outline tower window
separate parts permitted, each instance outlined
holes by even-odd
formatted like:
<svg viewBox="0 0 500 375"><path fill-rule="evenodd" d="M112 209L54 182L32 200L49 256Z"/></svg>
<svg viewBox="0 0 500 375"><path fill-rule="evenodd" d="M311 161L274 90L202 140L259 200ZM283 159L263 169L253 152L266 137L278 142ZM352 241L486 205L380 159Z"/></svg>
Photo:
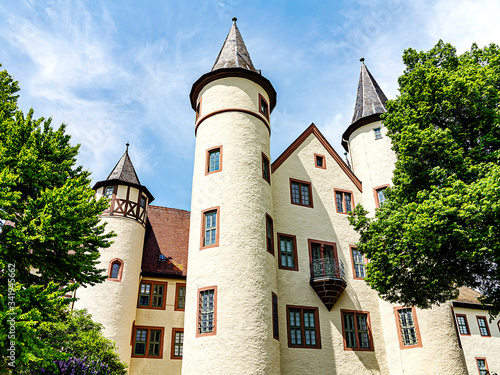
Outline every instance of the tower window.
<svg viewBox="0 0 500 375"><path fill-rule="evenodd" d="M400 340L400 348L403 349L422 347L416 314L414 308L405 308L397 307L394 308L395 312L398 329L398 333Z"/></svg>
<svg viewBox="0 0 500 375"><path fill-rule="evenodd" d="M123 267L123 262L120 258L116 258L112 260L111 260L109 264L108 273L108 279L106 280L112 281L116 281L120 282L122 277Z"/></svg>
<svg viewBox="0 0 500 375"><path fill-rule="evenodd" d="M270 174L270 164L269 160L265 154L263 152L262 154L262 171L263 177L269 184L271 183Z"/></svg>
<svg viewBox="0 0 500 375"><path fill-rule="evenodd" d="M273 255L274 255L274 239L273 222L272 218L267 214L266 215L266 241L267 251Z"/></svg>
<svg viewBox="0 0 500 375"><path fill-rule="evenodd" d="M198 298L198 323L197 336L214 335L216 334L216 289L218 289L214 286L212 287L204 288L198 290L199 297Z"/></svg>
<svg viewBox="0 0 500 375"><path fill-rule="evenodd" d="M186 284L176 284L176 301L174 310L179 311L183 311L185 308L185 302L186 288Z"/></svg>
<svg viewBox="0 0 500 375"><path fill-rule="evenodd" d="M375 139L378 140L376 139L380 139L382 138L381 129L380 127L374 129Z"/></svg>
<svg viewBox="0 0 500 375"><path fill-rule="evenodd" d="M353 207L352 192L350 191L335 189L336 210L338 213L342 213L346 214L353 210Z"/></svg>
<svg viewBox="0 0 500 375"><path fill-rule="evenodd" d="M207 150L206 171L206 175L211 173L220 172L222 169L222 146L218 146Z"/></svg>
<svg viewBox="0 0 500 375"><path fill-rule="evenodd" d="M291 203L294 204L309 207L313 207L311 191L311 183L309 182L297 180L290 179L291 195Z"/></svg>
<svg viewBox="0 0 500 375"><path fill-rule="evenodd" d="M106 187L105 188L104 193L104 197L109 198L111 198L113 194L114 188L114 186L108 186Z"/></svg>
<svg viewBox="0 0 500 375"><path fill-rule="evenodd" d="M262 114L269 120L269 107L267 102L262 95L259 94L259 112Z"/></svg>
<svg viewBox="0 0 500 375"><path fill-rule="evenodd" d="M457 314L456 317L457 322L459 331L461 335L470 335L470 332L467 320L467 318L465 314Z"/></svg>
<svg viewBox="0 0 500 375"><path fill-rule="evenodd" d="M384 203L386 199L385 194L385 189L390 185L384 185L374 188L375 203L377 208L381 208Z"/></svg>
<svg viewBox="0 0 500 375"><path fill-rule="evenodd" d="M478 369L480 375L487 375L489 374L489 370L487 365L486 358L480 358L476 357L476 361Z"/></svg>
<svg viewBox="0 0 500 375"><path fill-rule="evenodd" d="M294 236L282 234L278 234L280 250L279 268L284 269L298 271L297 253L296 246L296 237Z"/></svg>
<svg viewBox="0 0 500 375"><path fill-rule="evenodd" d="M490 337L491 335L489 329L488 323L487 322L486 317L482 316L477 316L477 320L480 333L480 335L486 337Z"/></svg>
<svg viewBox="0 0 500 375"><path fill-rule="evenodd" d="M157 358L161 359L163 355L163 335L164 327L148 327L138 326L134 328L133 341L133 348L132 357L153 358Z"/></svg>
<svg viewBox="0 0 500 375"><path fill-rule="evenodd" d="M278 313L278 300L277 296L273 291L272 294L272 307L273 327L273 337L278 340L279 340L279 334Z"/></svg>
<svg viewBox="0 0 500 375"><path fill-rule="evenodd" d="M139 290L139 294L138 307L143 308L161 309L165 309L165 298L167 283L161 282L141 282Z"/></svg>
<svg viewBox="0 0 500 375"><path fill-rule="evenodd" d="M201 97L196 106L196 120L198 119L201 113L201 105L202 99Z"/></svg>
<svg viewBox="0 0 500 375"><path fill-rule="evenodd" d="M315 154L315 167L318 168L322 169L326 169L326 161L324 156L322 155Z"/></svg>
<svg viewBox="0 0 500 375"><path fill-rule="evenodd" d="M219 209L218 207L214 208L203 211L202 215L203 219L201 248L213 247L218 246L218 241L219 237L218 233L219 221L219 214L218 216Z"/></svg>
<svg viewBox="0 0 500 375"><path fill-rule="evenodd" d="M369 318L369 313L360 311L341 310L344 342L344 350L373 350L372 344L370 323Z"/></svg>
<svg viewBox="0 0 500 375"><path fill-rule="evenodd" d="M171 348L172 346L171 355L171 359L182 359L183 353L183 342L184 332L183 328L173 328L172 331L172 343Z"/></svg>
<svg viewBox="0 0 500 375"><path fill-rule="evenodd" d="M289 347L302 348L314 348L321 349L321 342L319 328L318 309L313 307L287 306L288 345Z"/></svg>
<svg viewBox="0 0 500 375"><path fill-rule="evenodd" d="M141 196L140 205L144 210L146 207L146 198L145 196Z"/></svg>
<svg viewBox="0 0 500 375"><path fill-rule="evenodd" d="M353 268L354 279L364 279L366 273L365 271L365 267L366 267L364 255L355 247L351 247L351 256Z"/></svg>

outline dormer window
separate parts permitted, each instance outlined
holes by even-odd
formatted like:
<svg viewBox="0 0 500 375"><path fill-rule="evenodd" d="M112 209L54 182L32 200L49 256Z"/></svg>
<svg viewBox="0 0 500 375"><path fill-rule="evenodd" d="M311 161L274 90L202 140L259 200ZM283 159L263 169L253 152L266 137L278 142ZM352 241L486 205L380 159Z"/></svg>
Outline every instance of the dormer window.
<svg viewBox="0 0 500 375"><path fill-rule="evenodd" d="M109 198L111 198L113 194L114 188L113 186L108 186L106 187L105 188L104 193L104 197Z"/></svg>
<svg viewBox="0 0 500 375"><path fill-rule="evenodd" d="M269 120L269 107L267 102L262 95L259 94L259 112L262 114Z"/></svg>
<svg viewBox="0 0 500 375"><path fill-rule="evenodd" d="M159 261L164 262L166 262L167 258L164 254L159 254Z"/></svg>

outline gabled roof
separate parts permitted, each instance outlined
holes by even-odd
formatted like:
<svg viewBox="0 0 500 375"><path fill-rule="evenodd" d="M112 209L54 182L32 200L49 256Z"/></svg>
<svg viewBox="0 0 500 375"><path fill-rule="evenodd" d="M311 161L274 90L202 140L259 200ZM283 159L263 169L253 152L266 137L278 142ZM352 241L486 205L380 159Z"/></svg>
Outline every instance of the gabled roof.
<svg viewBox="0 0 500 375"><path fill-rule="evenodd" d="M292 153L312 134L316 137L323 146L329 153L358 189L362 193L362 183L349 168L346 164L326 139L315 125L313 122L280 156L272 163L272 172L275 172Z"/></svg>
<svg viewBox="0 0 500 375"><path fill-rule="evenodd" d="M358 83L357 94L354 112L351 124L344 133L342 139L342 145L348 152L348 140L350 135L359 127L368 123L380 120L380 115L386 112L385 104L387 100L387 98L378 84L364 63L363 57L361 60L362 64Z"/></svg>
<svg viewBox="0 0 500 375"><path fill-rule="evenodd" d="M117 180L134 184L141 185L130 158L128 154L128 150L129 144L127 143L125 152L120 159L106 180Z"/></svg>
<svg viewBox="0 0 500 375"><path fill-rule="evenodd" d="M182 210L150 205L148 208L148 220L145 237L142 261L142 276L177 277L184 278L187 273L188 250L189 238L190 212ZM165 257L160 260L160 253Z"/></svg>
<svg viewBox="0 0 500 375"><path fill-rule="evenodd" d="M233 20L233 23L230 30L213 66L212 71L225 68L241 68L256 72L258 72L253 65L249 54L239 30L236 25L236 16Z"/></svg>

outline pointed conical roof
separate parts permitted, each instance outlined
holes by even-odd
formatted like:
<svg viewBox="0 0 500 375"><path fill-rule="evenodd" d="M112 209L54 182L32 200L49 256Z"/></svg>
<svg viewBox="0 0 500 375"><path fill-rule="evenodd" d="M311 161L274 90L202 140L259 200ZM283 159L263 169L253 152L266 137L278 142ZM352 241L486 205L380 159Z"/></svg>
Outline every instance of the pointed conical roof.
<svg viewBox="0 0 500 375"><path fill-rule="evenodd" d="M117 180L134 184L141 185L130 158L128 154L128 148L129 144L127 143L127 147L125 152L112 171L106 180Z"/></svg>
<svg viewBox="0 0 500 375"><path fill-rule="evenodd" d="M252 62L249 54L239 30L236 25L236 18L233 18L233 23L230 30L213 66L211 71L224 68L234 68L236 67L246 69L252 71L257 72Z"/></svg>
<svg viewBox="0 0 500 375"><path fill-rule="evenodd" d="M369 71L364 63L364 59L362 58L361 70L358 84L357 95L354 113L351 124L356 122L361 119L369 116L386 112L385 104L387 100L385 95Z"/></svg>

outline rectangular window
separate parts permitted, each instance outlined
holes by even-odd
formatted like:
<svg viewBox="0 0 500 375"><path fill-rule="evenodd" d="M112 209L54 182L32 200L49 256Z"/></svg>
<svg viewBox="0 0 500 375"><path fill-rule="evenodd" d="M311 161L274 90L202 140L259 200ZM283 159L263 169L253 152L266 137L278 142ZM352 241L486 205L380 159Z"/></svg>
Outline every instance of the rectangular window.
<svg viewBox="0 0 500 375"><path fill-rule="evenodd" d="M217 146L206 151L206 164L205 175L207 175L212 173L219 172L222 170L222 146Z"/></svg>
<svg viewBox="0 0 500 375"><path fill-rule="evenodd" d="M145 209L146 207L146 198L145 196L141 196L140 205L141 208Z"/></svg>
<svg viewBox="0 0 500 375"><path fill-rule="evenodd" d="M311 269L311 278L321 278L325 277L340 278L344 279L344 269L340 262L338 261L337 254L336 244L322 241L313 240L309 239L308 241Z"/></svg>
<svg viewBox="0 0 500 375"><path fill-rule="evenodd" d="M267 101L265 100L263 96L259 94L259 112L262 114L269 120L269 109Z"/></svg>
<svg viewBox="0 0 500 375"><path fill-rule="evenodd" d="M414 308L410 308L394 307L398 329L398 333L400 340L400 348L405 349L418 347L422 347L422 344L418 327L418 323L416 317L416 313Z"/></svg>
<svg viewBox="0 0 500 375"><path fill-rule="evenodd" d="M378 128L376 128L374 129L375 139L380 139L382 138L381 129L379 126Z"/></svg>
<svg viewBox="0 0 500 375"><path fill-rule="evenodd" d="M390 185L384 185L382 186L381 186L374 188L375 203L377 208L380 208L384 203L386 199L385 196L385 189Z"/></svg>
<svg viewBox="0 0 500 375"><path fill-rule="evenodd" d="M365 270L366 264L364 256L356 247L352 246L350 246L351 251L351 255L353 270L353 275L354 279L364 279L366 274Z"/></svg>
<svg viewBox="0 0 500 375"><path fill-rule="evenodd" d="M219 222L219 217L218 213L219 211L219 207L215 207L202 211L202 224L201 245L201 249L218 246L218 242L219 236L218 232Z"/></svg>
<svg viewBox="0 0 500 375"><path fill-rule="evenodd" d="M185 310L185 300L186 288L186 284L178 284L180 283L176 284L176 301L174 309L176 311L181 311Z"/></svg>
<svg viewBox="0 0 500 375"><path fill-rule="evenodd" d="M320 332L319 327L318 309L311 307L287 306L288 345L289 347L300 348L321 348Z"/></svg>
<svg viewBox="0 0 500 375"><path fill-rule="evenodd" d="M487 322L486 317L481 316L477 316L477 320L479 328L480 334L480 335L485 337L489 337L491 336L490 334L489 327Z"/></svg>
<svg viewBox="0 0 500 375"><path fill-rule="evenodd" d="M270 165L269 160L265 154L263 152L262 155L262 171L263 179L266 180L269 184L271 183L270 170Z"/></svg>
<svg viewBox="0 0 500 375"><path fill-rule="evenodd" d="M326 161L324 155L322 155L314 154L315 160L315 167L318 168L322 169L326 169Z"/></svg>
<svg viewBox="0 0 500 375"><path fill-rule="evenodd" d="M343 190L335 189L336 211L339 213L347 213L351 211L352 211L353 207L352 192Z"/></svg>
<svg viewBox="0 0 500 375"><path fill-rule="evenodd" d="M196 106L196 120L198 119L201 113L201 109L202 99L201 97Z"/></svg>
<svg viewBox="0 0 500 375"><path fill-rule="evenodd" d="M109 186L105 187L104 193L104 197L111 198L113 194L114 188L114 186Z"/></svg>
<svg viewBox="0 0 500 375"><path fill-rule="evenodd" d="M305 206L309 207L313 207L311 190L311 186L310 182L301 181L297 180L290 179L291 193L291 203L293 204Z"/></svg>
<svg viewBox="0 0 500 375"><path fill-rule="evenodd" d="M198 300L198 315L197 336L216 335L216 286L212 287L204 288L198 290L199 297Z"/></svg>
<svg viewBox="0 0 500 375"><path fill-rule="evenodd" d="M266 243L267 251L273 255L274 257L274 239L273 222L272 218L267 214L266 215Z"/></svg>
<svg viewBox="0 0 500 375"><path fill-rule="evenodd" d="M280 250L279 268L284 269L297 271L298 269L297 257L296 244L296 237L290 235L278 234Z"/></svg>
<svg viewBox="0 0 500 375"><path fill-rule="evenodd" d="M171 359L182 359L183 353L183 342L184 332L183 328L173 328L172 331L171 357Z"/></svg>
<svg viewBox="0 0 500 375"><path fill-rule="evenodd" d="M164 327L140 327L136 326L138 327L134 327L132 357L153 358L157 358L161 359L163 355L163 335Z"/></svg>
<svg viewBox="0 0 500 375"><path fill-rule="evenodd" d="M360 311L341 310L344 342L344 350L373 350L371 335L370 321L368 312Z"/></svg>
<svg viewBox="0 0 500 375"><path fill-rule="evenodd" d="M139 294L138 307L143 308L161 309L165 309L165 298L167 283L162 282L144 281L140 283Z"/></svg>
<svg viewBox="0 0 500 375"><path fill-rule="evenodd" d="M278 313L278 299L276 294L272 292L272 308L273 328L273 337L278 340L279 340L279 334Z"/></svg>
<svg viewBox="0 0 500 375"><path fill-rule="evenodd" d="M480 375L489 375L489 370L487 365L486 358L477 358L476 356L476 361L478 369Z"/></svg>
<svg viewBox="0 0 500 375"><path fill-rule="evenodd" d="M464 314L456 314L456 319L458 326L459 331L461 335L470 335L470 332L468 324L466 315Z"/></svg>

